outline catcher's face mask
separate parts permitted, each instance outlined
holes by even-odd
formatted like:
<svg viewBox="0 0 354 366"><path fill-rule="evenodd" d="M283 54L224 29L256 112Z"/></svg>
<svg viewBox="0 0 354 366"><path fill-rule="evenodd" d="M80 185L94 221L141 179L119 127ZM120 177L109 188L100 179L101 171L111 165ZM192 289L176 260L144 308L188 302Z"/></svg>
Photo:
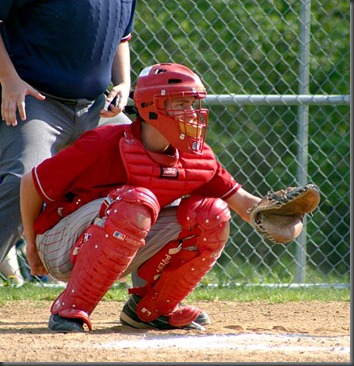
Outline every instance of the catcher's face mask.
<svg viewBox="0 0 354 366"><path fill-rule="evenodd" d="M208 116L205 110L201 108L201 99L196 99L194 95L190 96L176 96L172 94L165 102L165 108L159 111L160 114L165 116L165 118L172 117L175 121L171 122L179 129L179 136L180 140L184 141L188 144L187 148L191 151L197 153L201 152L203 147L206 133L207 121ZM178 145L181 146L180 142Z"/></svg>
<svg viewBox="0 0 354 366"><path fill-rule="evenodd" d="M139 113L143 120L150 124L160 132L173 146L182 151L200 154L202 151L205 139L208 120L208 110L201 107L201 100L206 97L206 91L199 77L185 66L176 64L159 64L143 69L140 74L134 92L134 101Z"/></svg>

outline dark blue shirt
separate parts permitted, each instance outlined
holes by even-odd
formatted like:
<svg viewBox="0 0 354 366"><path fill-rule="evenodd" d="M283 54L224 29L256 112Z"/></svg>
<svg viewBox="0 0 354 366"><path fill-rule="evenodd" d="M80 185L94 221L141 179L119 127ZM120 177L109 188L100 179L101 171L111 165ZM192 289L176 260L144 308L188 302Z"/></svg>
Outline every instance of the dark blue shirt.
<svg viewBox="0 0 354 366"><path fill-rule="evenodd" d="M17 72L21 78L40 91L60 97L73 99L80 98L94 99L105 91L111 80L111 69L116 50L120 42L129 39L133 28L135 5L135 0L1 0L0 9L0 31L11 59Z"/></svg>

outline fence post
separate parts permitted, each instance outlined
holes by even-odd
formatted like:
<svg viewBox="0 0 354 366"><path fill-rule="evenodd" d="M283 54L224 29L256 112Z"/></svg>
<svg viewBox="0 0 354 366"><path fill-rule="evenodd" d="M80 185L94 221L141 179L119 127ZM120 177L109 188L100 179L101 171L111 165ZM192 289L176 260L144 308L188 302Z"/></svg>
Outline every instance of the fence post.
<svg viewBox="0 0 354 366"><path fill-rule="evenodd" d="M309 63L310 41L310 32L311 0L301 0L300 48L299 81L299 94L309 94ZM308 138L308 105L299 104L298 115L299 120L298 125L298 151L297 155L298 163L298 181L301 186L307 183L307 174ZM295 283L303 283L305 279L306 271L306 216L303 223L304 228L297 241L296 252L295 256L296 262L296 268Z"/></svg>

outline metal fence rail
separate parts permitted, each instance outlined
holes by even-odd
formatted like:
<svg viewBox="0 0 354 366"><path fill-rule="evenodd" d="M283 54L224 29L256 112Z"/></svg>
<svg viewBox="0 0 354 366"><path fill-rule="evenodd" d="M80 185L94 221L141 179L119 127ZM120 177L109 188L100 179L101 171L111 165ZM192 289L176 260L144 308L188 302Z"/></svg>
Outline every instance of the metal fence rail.
<svg viewBox="0 0 354 366"><path fill-rule="evenodd" d="M233 104L238 105L350 105L350 95L237 95L230 94L226 95L209 95L205 98L208 105L229 105Z"/></svg>
<svg viewBox="0 0 354 366"><path fill-rule="evenodd" d="M306 105L350 105L350 95L210 95L205 99L208 105L257 105ZM304 283L306 280L307 255L306 248L307 244L306 235L306 226L307 218L305 218L303 232L297 240L294 258L295 265L294 278L294 283ZM301 184L306 184L309 178L308 174L301 173L306 172L307 160L307 151L304 147L307 143L309 137L307 129L301 128L301 124L304 123L301 117L301 112L299 110L299 126L298 130L302 131L298 136L299 145L298 150L298 177L297 181Z"/></svg>
<svg viewBox="0 0 354 366"><path fill-rule="evenodd" d="M304 232L295 242L283 247L268 243L236 215L232 215L230 240L210 275L210 281L262 285L276 283L290 286L328 283L337 287L342 284L349 284L350 256L350 1L288 0L204 0L190 1L184 0L156 1L138 0L135 31L131 42L132 78L134 82L141 68L152 63L171 62L184 64L199 73L209 92L205 102L210 111L210 121L207 139L221 162L248 191L262 196L268 191L312 181L321 189L321 203L314 215L306 220ZM23 246L19 245L18 256L23 266Z"/></svg>

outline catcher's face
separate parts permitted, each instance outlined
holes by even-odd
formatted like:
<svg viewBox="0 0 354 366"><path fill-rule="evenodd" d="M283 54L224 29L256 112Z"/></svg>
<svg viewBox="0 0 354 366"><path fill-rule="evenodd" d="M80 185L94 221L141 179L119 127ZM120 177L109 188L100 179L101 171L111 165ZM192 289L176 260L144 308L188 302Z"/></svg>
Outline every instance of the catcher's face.
<svg viewBox="0 0 354 366"><path fill-rule="evenodd" d="M203 134L203 132L206 127L206 122L201 118L196 111L200 111L200 100L197 100L193 97L179 97L166 100L165 105L165 109L167 114L172 117L175 118L178 123L181 133L185 135L190 137L199 139Z"/></svg>

